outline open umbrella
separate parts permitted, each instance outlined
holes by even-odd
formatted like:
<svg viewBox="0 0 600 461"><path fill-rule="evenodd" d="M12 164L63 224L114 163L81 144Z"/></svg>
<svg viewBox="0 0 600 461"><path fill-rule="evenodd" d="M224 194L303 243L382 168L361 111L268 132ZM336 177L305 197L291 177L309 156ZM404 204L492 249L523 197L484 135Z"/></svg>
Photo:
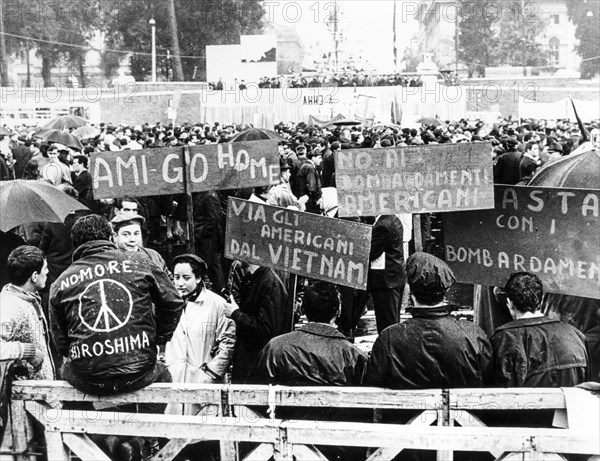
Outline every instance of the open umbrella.
<svg viewBox="0 0 600 461"><path fill-rule="evenodd" d="M8 136L12 133L10 131L5 128L0 126L0 136Z"/></svg>
<svg viewBox="0 0 600 461"><path fill-rule="evenodd" d="M600 189L600 150L592 149L582 152L568 155L539 169L528 184L530 186L577 188Z"/></svg>
<svg viewBox="0 0 600 461"><path fill-rule="evenodd" d="M417 122L422 124L427 125L441 126L441 121L435 118L431 117L421 117L421 118L417 120Z"/></svg>
<svg viewBox="0 0 600 461"><path fill-rule="evenodd" d="M45 131L39 134L39 137L43 140L49 143L59 143L74 149L82 150L83 148L82 144L77 138L67 131L63 130L54 129Z"/></svg>
<svg viewBox="0 0 600 461"><path fill-rule="evenodd" d="M100 134L100 130L95 127L88 125L82 126L76 129L71 132L72 135L79 139L91 139L95 137Z"/></svg>
<svg viewBox="0 0 600 461"><path fill-rule="evenodd" d="M64 115L51 120L46 124L41 127L45 130L58 129L77 128L86 125L89 121L79 116L73 115Z"/></svg>
<svg viewBox="0 0 600 461"><path fill-rule="evenodd" d="M233 136L228 142L254 141L259 140L267 140L272 139L280 141L284 139L274 131L266 129L256 128L252 128L241 132Z"/></svg>
<svg viewBox="0 0 600 461"><path fill-rule="evenodd" d="M333 125L340 126L346 126L361 125L362 123L361 121L349 119L345 119L341 120L338 120L333 122Z"/></svg>
<svg viewBox="0 0 600 461"><path fill-rule="evenodd" d="M20 225L35 222L63 222L70 213L77 210L89 210L87 207L47 182L34 180L13 180L0 182L0 230L5 232Z"/></svg>

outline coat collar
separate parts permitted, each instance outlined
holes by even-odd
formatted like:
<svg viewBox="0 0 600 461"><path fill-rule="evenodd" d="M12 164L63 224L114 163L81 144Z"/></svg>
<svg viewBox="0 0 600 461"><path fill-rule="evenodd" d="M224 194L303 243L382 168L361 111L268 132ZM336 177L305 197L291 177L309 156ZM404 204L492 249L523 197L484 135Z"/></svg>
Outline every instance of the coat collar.
<svg viewBox="0 0 600 461"><path fill-rule="evenodd" d="M559 320L552 319L545 316L541 316L543 317L523 318L509 322L497 328L496 331L506 330L514 328L519 328L525 326L533 326L554 323L559 322Z"/></svg>
<svg viewBox="0 0 600 461"><path fill-rule="evenodd" d="M298 331L319 336L348 340L345 336L332 326L326 324L313 322L310 322L295 331Z"/></svg>

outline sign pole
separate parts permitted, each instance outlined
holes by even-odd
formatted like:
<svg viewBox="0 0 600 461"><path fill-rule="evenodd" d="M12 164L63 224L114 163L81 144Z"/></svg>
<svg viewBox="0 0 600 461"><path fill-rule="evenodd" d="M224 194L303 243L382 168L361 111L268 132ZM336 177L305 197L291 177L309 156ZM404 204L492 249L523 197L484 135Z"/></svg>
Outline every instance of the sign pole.
<svg viewBox="0 0 600 461"><path fill-rule="evenodd" d="M184 184L186 199L187 228L188 232L187 249L188 253L195 254L194 227L192 194L190 165L191 161L189 146L184 146L183 152L184 156L183 160Z"/></svg>

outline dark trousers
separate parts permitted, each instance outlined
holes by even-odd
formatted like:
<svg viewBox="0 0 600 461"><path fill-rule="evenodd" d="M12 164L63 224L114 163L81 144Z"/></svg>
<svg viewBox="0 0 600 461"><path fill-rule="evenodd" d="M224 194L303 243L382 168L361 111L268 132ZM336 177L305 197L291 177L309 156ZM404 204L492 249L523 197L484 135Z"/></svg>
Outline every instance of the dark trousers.
<svg viewBox="0 0 600 461"><path fill-rule="evenodd" d="M370 291L373 299L374 309L378 333L380 334L384 329L399 322L400 318L400 305L404 289L404 285L393 288L370 287Z"/></svg>

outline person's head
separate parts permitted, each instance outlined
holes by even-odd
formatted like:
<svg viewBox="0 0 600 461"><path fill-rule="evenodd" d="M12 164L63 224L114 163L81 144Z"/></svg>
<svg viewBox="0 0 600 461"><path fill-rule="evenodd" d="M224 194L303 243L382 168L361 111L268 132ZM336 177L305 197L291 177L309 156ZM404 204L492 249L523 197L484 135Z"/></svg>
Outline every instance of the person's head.
<svg viewBox="0 0 600 461"><path fill-rule="evenodd" d="M270 188L269 184L264 186L258 186L254 187L253 192L257 197L265 198L266 199L267 198L269 193Z"/></svg>
<svg viewBox="0 0 600 461"><path fill-rule="evenodd" d="M40 178L41 174L39 170L39 164L36 160L32 159L27 162L27 163L23 171L23 179L32 179L36 180Z"/></svg>
<svg viewBox="0 0 600 461"><path fill-rule="evenodd" d="M78 218L71 229L71 238L74 249L85 243L96 240L105 240L110 241L113 234L112 227L106 218L102 216L93 214Z"/></svg>
<svg viewBox="0 0 600 461"><path fill-rule="evenodd" d="M123 212L117 215L110 221L113 227L115 244L120 248L127 251L137 251L143 244L142 226L144 223L144 218L136 213L127 212Z"/></svg>
<svg viewBox="0 0 600 461"><path fill-rule="evenodd" d="M543 286L539 277L534 274L526 272L520 272L511 274L504 288L508 301L509 310L515 310L521 313L531 312L532 313L538 311L541 307L541 303L543 295Z"/></svg>
<svg viewBox="0 0 600 461"><path fill-rule="evenodd" d="M540 150L539 145L536 141L531 141L526 144L526 153L532 158L537 161L540 157Z"/></svg>
<svg viewBox="0 0 600 461"><path fill-rule="evenodd" d="M313 322L328 323L339 316L340 310L340 300L339 293L335 285L328 282L321 281L317 281L307 287L303 298L302 309L306 315L308 320Z"/></svg>
<svg viewBox="0 0 600 461"><path fill-rule="evenodd" d="M115 202L115 214L126 213L139 213L139 208L138 203L135 198L131 197L125 197Z"/></svg>
<svg viewBox="0 0 600 461"><path fill-rule="evenodd" d="M48 273L48 267L45 255L39 248L28 245L22 245L13 250L9 255L6 264L9 282L26 290L35 292L40 291L45 287Z"/></svg>
<svg viewBox="0 0 600 461"><path fill-rule="evenodd" d="M73 158L72 163L73 171L76 172L80 172L86 170L88 166L88 164L89 158L84 155L75 155Z"/></svg>
<svg viewBox="0 0 600 461"><path fill-rule="evenodd" d="M305 145L301 144L296 147L296 154L299 156L303 156L307 154L307 149Z"/></svg>
<svg viewBox="0 0 600 461"><path fill-rule="evenodd" d="M290 182L291 172L291 168L287 162L283 161L281 162L280 163L280 178L282 183L286 183L286 184Z"/></svg>
<svg viewBox="0 0 600 461"><path fill-rule="evenodd" d="M537 162L533 158L524 157L520 165L520 172L521 178L528 178L532 177L534 173L535 173L539 166Z"/></svg>
<svg viewBox="0 0 600 461"><path fill-rule="evenodd" d="M183 254L174 258L173 263L173 280L176 288L182 297L188 296L196 290L201 284L203 287L203 279L207 274L207 265L201 258L193 254Z"/></svg>
<svg viewBox="0 0 600 461"><path fill-rule="evenodd" d="M437 305L443 302L446 291L453 285L456 280L452 271L446 263L438 258L430 254L421 252L417 252L410 256L406 263L406 270L408 283L416 305L433 306Z"/></svg>
<svg viewBox="0 0 600 461"><path fill-rule="evenodd" d="M320 150L315 150L313 151L308 153L307 156L315 165L316 166L320 166L322 162L322 154Z"/></svg>
<svg viewBox="0 0 600 461"><path fill-rule="evenodd" d="M59 149L58 146L54 145L49 146L47 151L47 155L51 162L58 162L59 153Z"/></svg>

